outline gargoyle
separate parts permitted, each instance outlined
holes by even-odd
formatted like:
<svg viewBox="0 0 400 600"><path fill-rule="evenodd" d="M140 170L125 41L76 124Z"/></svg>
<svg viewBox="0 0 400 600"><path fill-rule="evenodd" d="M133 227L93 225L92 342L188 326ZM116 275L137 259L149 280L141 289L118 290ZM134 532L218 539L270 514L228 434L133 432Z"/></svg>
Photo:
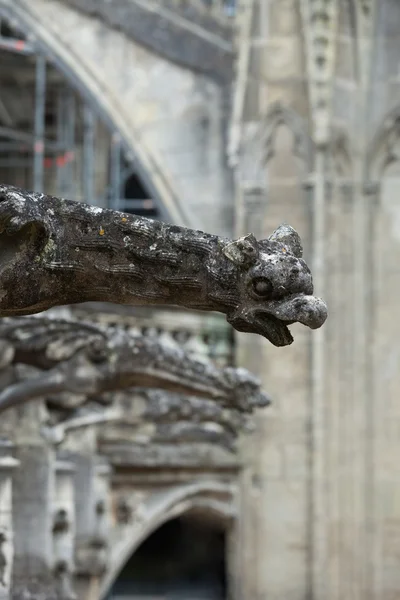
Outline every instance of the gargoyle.
<svg viewBox="0 0 400 600"><path fill-rule="evenodd" d="M196 360L177 346L168 345L154 338L130 334L119 328L106 329L79 322L56 320L38 317L21 317L17 318L6 318L0 321L0 348L2 352L0 362L4 370L7 365L22 364L40 369L38 375L9 385L0 394L0 411L35 398L68 392L86 398L99 399L107 392L135 387L161 388L180 393L216 399L224 406L234 407L243 412L251 412L255 407L269 404L269 398L260 391L260 381L246 370L229 368L219 369L210 362Z"/></svg>
<svg viewBox="0 0 400 600"><path fill-rule="evenodd" d="M217 444L232 451L235 447L235 442L239 434L250 429L252 424L248 414L235 407L226 407L215 401L194 396L187 396L156 389L135 389L113 392L110 399L104 398L101 404L111 404L105 409L94 403L88 403L79 408L53 426L44 428L42 433L54 443L61 443L68 431L94 426L112 424L113 432L116 427L119 441L127 436L132 444L161 443L203 442Z"/></svg>
<svg viewBox="0 0 400 600"><path fill-rule="evenodd" d="M312 275L302 256L302 246L298 235L289 225L282 225L268 239L257 241L252 234L234 241L205 233L62 199L24 191L10 186L0 185L0 316L26 315L40 312L53 306L92 301L101 301L136 305L155 304L174 305L207 311L217 311L225 314L229 322L236 330L260 334L277 346L284 346L294 341L287 326L298 321L313 329L321 327L327 317L327 308L323 301L313 296Z"/></svg>

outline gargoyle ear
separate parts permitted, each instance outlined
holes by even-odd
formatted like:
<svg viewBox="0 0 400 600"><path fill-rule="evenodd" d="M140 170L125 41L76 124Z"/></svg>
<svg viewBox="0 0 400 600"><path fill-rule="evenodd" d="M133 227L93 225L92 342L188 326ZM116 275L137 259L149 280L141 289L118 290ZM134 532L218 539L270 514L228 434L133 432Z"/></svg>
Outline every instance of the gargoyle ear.
<svg viewBox="0 0 400 600"><path fill-rule="evenodd" d="M253 234L249 234L245 236L227 244L223 248L223 252L226 257L238 266L248 267L255 263L259 255L258 242Z"/></svg>
<svg viewBox="0 0 400 600"><path fill-rule="evenodd" d="M268 239L270 241L283 243L282 244L286 247L289 252L298 258L301 258L303 254L303 250L300 237L298 233L290 226L286 224L283 224L278 227Z"/></svg>

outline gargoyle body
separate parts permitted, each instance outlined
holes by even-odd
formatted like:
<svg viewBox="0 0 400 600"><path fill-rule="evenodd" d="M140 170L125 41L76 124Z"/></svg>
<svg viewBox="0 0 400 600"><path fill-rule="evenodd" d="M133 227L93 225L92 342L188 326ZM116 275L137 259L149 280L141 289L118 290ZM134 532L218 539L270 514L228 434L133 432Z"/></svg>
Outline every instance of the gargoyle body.
<svg viewBox="0 0 400 600"><path fill-rule="evenodd" d="M289 345L293 340L287 325L298 321L311 328L319 328L326 320L327 310L323 301L313 296L313 285L310 270L302 258L301 242L297 233L287 225L280 226L267 240L257 241L252 234L234 241L201 232L75 202L29 192L0 184L0 316L29 315L56 306L88 301L104 301L125 304L162 304L223 313L236 330L261 334L277 346Z"/></svg>
<svg viewBox="0 0 400 600"><path fill-rule="evenodd" d="M250 412L257 406L266 406L269 402L268 397L260 391L260 381L244 369L218 368L210 362L193 358L177 346L172 346L154 338L130 334L119 328L103 328L79 322L57 320L39 317L4 318L0 323L0 366L6 369L8 365L28 365L39 370L37 376L7 386L0 394L0 411L38 397L53 397L66 392L81 396L84 402L87 398L100 400L108 392L136 387L162 388L174 392L215 399L224 406L234 407L243 412Z"/></svg>

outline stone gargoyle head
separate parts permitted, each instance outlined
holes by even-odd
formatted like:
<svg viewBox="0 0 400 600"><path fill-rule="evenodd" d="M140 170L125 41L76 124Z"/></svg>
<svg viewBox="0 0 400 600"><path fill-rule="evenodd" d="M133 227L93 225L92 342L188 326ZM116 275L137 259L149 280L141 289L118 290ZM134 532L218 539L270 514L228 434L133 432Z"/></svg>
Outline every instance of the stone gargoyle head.
<svg viewBox="0 0 400 600"><path fill-rule="evenodd" d="M261 334L276 346L284 346L292 343L293 339L287 325L298 322L313 329L321 328L327 317L327 308L324 302L313 295L313 282L310 269L302 258L302 247L300 237L294 229L284 223L267 239L259 241L251 234L226 244L222 248L223 255L239 269L238 295L238 303L227 315L228 322L238 331Z"/></svg>

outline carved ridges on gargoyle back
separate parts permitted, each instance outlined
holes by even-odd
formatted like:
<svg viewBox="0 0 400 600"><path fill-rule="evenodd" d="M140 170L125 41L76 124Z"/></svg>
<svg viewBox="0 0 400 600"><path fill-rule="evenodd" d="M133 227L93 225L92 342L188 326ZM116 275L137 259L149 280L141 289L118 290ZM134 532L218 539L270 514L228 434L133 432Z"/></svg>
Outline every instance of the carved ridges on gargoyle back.
<svg viewBox="0 0 400 600"><path fill-rule="evenodd" d="M251 412L256 406L267 406L269 398L261 392L259 380L245 369L219 368L209 361L197 360L178 347L138 334L130 334L119 328L102 328L86 324L38 317L32 318L20 317L7 319L0 322L0 345L4 350L2 357L3 369L7 367L5 356L9 361L9 365L21 363L40 370L37 375L10 385L0 393L0 410L41 397L51 397L52 404L57 404L57 396L62 407L65 403L65 392L75 396L79 405L87 398L98 399L106 392L126 389L136 386L166 389L175 392L213 398L224 406L232 407L243 412ZM61 351L63 344L69 345L67 350Z"/></svg>
<svg viewBox="0 0 400 600"><path fill-rule="evenodd" d="M26 315L43 311L53 306L95 301L133 305L160 304L220 312L226 315L228 322L239 331L258 333L277 346L287 345L293 341L287 325L297 321L311 328L318 328L324 323L327 313L325 303L314 297L311 273L301 256L299 235L289 226L280 227L266 240L259 242L251 235L233 241L205 233L75 202L28 192L0 184L0 244L1 248L0 275L0 316Z"/></svg>

